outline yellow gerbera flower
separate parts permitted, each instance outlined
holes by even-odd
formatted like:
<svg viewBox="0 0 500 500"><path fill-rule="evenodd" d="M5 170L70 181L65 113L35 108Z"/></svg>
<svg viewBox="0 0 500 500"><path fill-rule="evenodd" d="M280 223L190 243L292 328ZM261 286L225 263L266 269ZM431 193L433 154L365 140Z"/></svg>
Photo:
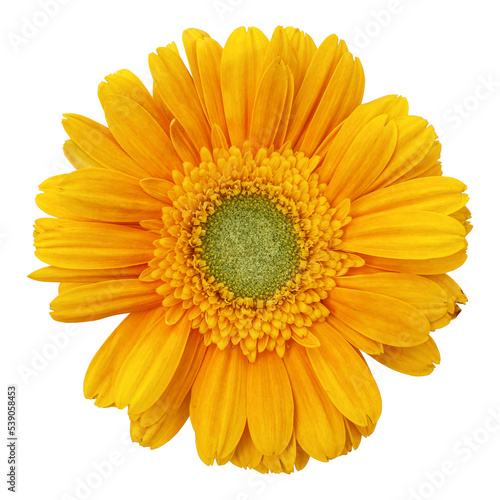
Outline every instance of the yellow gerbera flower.
<svg viewBox="0 0 500 500"><path fill-rule="evenodd" d="M152 96L136 76L125 69L107 77L98 91L108 128L80 115L68 114L62 124L70 137L63 149L76 171L46 179L36 200L40 208L53 217L37 220L35 235L36 255L49 266L32 273L33 280L61 282L60 293L51 304L56 321L80 322L129 313L94 356L84 382L84 395L103 407L128 408L132 440L155 449L171 439L190 416L200 457L206 464L229 462L263 472L291 472L304 467L310 457L324 462L357 448L362 437L372 433L382 410L379 391L360 350L397 371L417 376L429 374L441 358L429 332L447 325L467 298L447 274L465 262L469 214L464 183L441 175L440 146L433 128L422 118L408 115L407 100L394 94L361 105L364 87L363 66L333 34L317 48L310 37L297 29L277 27L270 41L259 29L236 29L223 47L201 30L186 30L183 40L191 72L185 67L174 43L149 56L154 82Z"/></svg>

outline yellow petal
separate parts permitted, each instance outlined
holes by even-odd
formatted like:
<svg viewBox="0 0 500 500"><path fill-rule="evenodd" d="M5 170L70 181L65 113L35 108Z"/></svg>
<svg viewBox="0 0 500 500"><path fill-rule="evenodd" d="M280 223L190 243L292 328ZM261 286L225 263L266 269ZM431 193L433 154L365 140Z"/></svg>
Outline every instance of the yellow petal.
<svg viewBox="0 0 500 500"><path fill-rule="evenodd" d="M355 138L338 165L334 168L335 174L328 185L324 195L335 205L346 198L354 200L365 192L386 166L392 155L397 141L397 130L393 121L387 122L387 115L381 115L369 122L359 133Z"/></svg>
<svg viewBox="0 0 500 500"><path fill-rule="evenodd" d="M136 222L143 219L156 218L161 218L162 203L147 195L141 187L137 178L108 170L92 168L86 168L66 175L59 185L59 198L64 206L77 215L91 219L109 222Z"/></svg>
<svg viewBox="0 0 500 500"><path fill-rule="evenodd" d="M295 408L294 426L296 438L300 446L307 454L320 461L327 461L341 454L345 444L345 429L342 415L332 402L321 385L306 353L306 349L292 343L283 359L286 367L292 388Z"/></svg>
<svg viewBox="0 0 500 500"><path fill-rule="evenodd" d="M397 128L398 138L394 154L384 170L370 187L370 191L376 190L389 185L410 171L423 160L433 145L436 137L433 127L429 127L427 121L420 117L412 116L396 117L393 121Z"/></svg>
<svg viewBox="0 0 500 500"><path fill-rule="evenodd" d="M290 51L294 52L297 66L297 70L294 71L295 93L296 94L301 86L310 64L317 49L315 43L309 35L302 31L288 26L285 31L289 39L289 43Z"/></svg>
<svg viewBox="0 0 500 500"><path fill-rule="evenodd" d="M338 63L343 55L348 52L345 42L339 40L336 35L332 35L326 38L315 53L308 68L301 86L296 95L292 108L291 117L287 134L287 140L291 141L292 149L306 129L306 125L310 119L322 98L325 91Z"/></svg>
<svg viewBox="0 0 500 500"><path fill-rule="evenodd" d="M383 352L383 344L365 336L352 328L335 315L331 314L325 320L344 337L351 344L358 349L369 354L379 354Z"/></svg>
<svg viewBox="0 0 500 500"><path fill-rule="evenodd" d="M118 408L123 408L128 404L130 413L140 413L152 406L160 397L174 376L184 351L191 328L187 313L180 323L173 327L166 324L164 318L160 317L157 321L139 341L124 362L117 376L115 388L115 400Z"/></svg>
<svg viewBox="0 0 500 500"><path fill-rule="evenodd" d="M278 56L284 63L290 71L291 79L299 84L301 83L300 64L295 49L291 46L290 39L282 26L275 27L275 29L268 45L263 66L264 72ZM290 95L289 99L292 103L295 94L293 88L289 88Z"/></svg>
<svg viewBox="0 0 500 500"><path fill-rule="evenodd" d="M247 32L243 26L232 32L224 47L221 62L221 85L224 108L231 145L240 146L248 139L253 108L259 82L262 74L264 60L269 41L261 31L255 28L249 28Z"/></svg>
<svg viewBox="0 0 500 500"><path fill-rule="evenodd" d="M107 168L128 174L137 177L148 177L147 172L122 149L108 128L90 119L80 115L72 114L65 114L62 124L66 132L78 147L85 153L98 163Z"/></svg>
<svg viewBox="0 0 500 500"><path fill-rule="evenodd" d="M415 307L424 314L430 323L437 320L446 314L447 306L447 296L441 287L429 279L411 274L395 273L386 273L383 272L375 274L369 274L354 276L346 276L335 279L339 287L376 293L389 296L403 301Z"/></svg>
<svg viewBox="0 0 500 500"><path fill-rule="evenodd" d="M226 139L228 139L228 134L224 109L221 84L221 61L223 49L216 41L210 38L197 39L196 47L197 59L202 90L208 119L212 127L217 126L221 129Z"/></svg>
<svg viewBox="0 0 500 500"><path fill-rule="evenodd" d="M295 433L292 432L291 438L286 448L278 457L281 465L281 471L288 473L293 472L296 459L297 451L297 446L296 442Z"/></svg>
<svg viewBox="0 0 500 500"><path fill-rule="evenodd" d="M166 309L165 322L169 325L175 325L184 315L185 309L182 303L178 303Z"/></svg>
<svg viewBox="0 0 500 500"><path fill-rule="evenodd" d="M138 77L128 70L121 70L109 75L105 78L106 82L102 82L99 86L98 91L98 95L103 109L105 109L107 99L111 96L116 95L120 95L129 98L145 109L164 130L168 132L170 124L170 121L163 111L157 104L147 89Z"/></svg>
<svg viewBox="0 0 500 500"><path fill-rule="evenodd" d="M463 304L467 303L467 298L463 292L460 287L451 277L446 274L437 274L439 275L429 276L428 279L439 285L453 302L457 302Z"/></svg>
<svg viewBox="0 0 500 500"><path fill-rule="evenodd" d="M438 161L431 165L428 170L420 172L415 169L412 170L408 176L409 180L411 178L425 177L432 176L438 176L442 175L442 168L441 163L442 162ZM403 178L399 178L393 182L393 184L399 182ZM422 165L423 163L418 164ZM405 180L407 179L403 179L403 181Z"/></svg>
<svg viewBox="0 0 500 500"><path fill-rule="evenodd" d="M289 66L289 58L290 54L289 45L289 40L283 27L279 26L275 28L275 29L267 47L267 48L263 64L263 73L265 73L271 64L273 64L278 57L278 61L283 61L285 65Z"/></svg>
<svg viewBox="0 0 500 500"><path fill-rule="evenodd" d="M92 219L81 217L68 210L61 202L59 198L58 188L53 189L49 189L44 193L38 194L35 199L37 206L44 212L54 217L68 220L86 222L92 221Z"/></svg>
<svg viewBox="0 0 500 500"><path fill-rule="evenodd" d="M384 270L399 272L407 272L415 274L432 275L450 272L461 266L467 259L466 250L462 250L446 257L427 259L394 259L364 255L361 256L367 265Z"/></svg>
<svg viewBox="0 0 500 500"><path fill-rule="evenodd" d="M192 78L177 52L170 47L157 48L158 55L150 54L149 62L151 71L159 92L165 104L186 131L198 149L209 144L210 136L210 130Z"/></svg>
<svg viewBox="0 0 500 500"><path fill-rule="evenodd" d="M145 177L162 177L172 179L172 170L181 168L181 161L176 152L168 135L148 111L134 101L125 96L113 95L106 100L105 109L106 120L114 137L127 153L148 173Z"/></svg>
<svg viewBox="0 0 500 500"><path fill-rule="evenodd" d="M314 153L315 156L320 156L321 158L325 158L332 145L334 140L340 131L345 121L340 123L328 133L328 134L323 140ZM323 174L323 166L322 164L316 171L317 174L320 170ZM328 176L327 181L329 182L332 176Z"/></svg>
<svg viewBox="0 0 500 500"><path fill-rule="evenodd" d="M222 350L213 344L209 348L201 369L192 388L192 396L190 410L191 420L195 431L197 448L202 459L210 466L214 459L227 457L234 451L245 429L247 405L246 401L247 385L247 373L248 361L238 347L231 349L229 346Z"/></svg>
<svg viewBox="0 0 500 500"><path fill-rule="evenodd" d="M446 314L431 324L431 328L436 329L444 327L452 320L457 317L461 310L458 304L466 304L468 299L458 284L449 276L445 274L440 274L432 276L428 276L428 279L432 281L441 288L447 297L447 304L448 308Z"/></svg>
<svg viewBox="0 0 500 500"><path fill-rule="evenodd" d="M309 460L310 456L304 451L298 443L297 444L296 455L296 459L295 466L297 471L299 471L303 469L307 464Z"/></svg>
<svg viewBox="0 0 500 500"><path fill-rule="evenodd" d="M293 27L286 27L284 30L289 40L289 50L294 53L298 66L298 70L294 72L294 79L295 79L299 88L310 64L317 49L316 45L312 38L305 32Z"/></svg>
<svg viewBox="0 0 500 500"><path fill-rule="evenodd" d="M72 269L60 268L51 266L42 268L30 274L28 277L34 280L48 282L88 283L103 281L107 281L113 279L125 279L138 278L142 271L147 268L147 264L127 267L110 269Z"/></svg>
<svg viewBox="0 0 500 500"><path fill-rule="evenodd" d="M50 265L72 269L110 269L137 265L147 263L153 256L154 247L153 243L158 236L150 232L117 225L86 222L73 222L60 225L51 230L44 231L35 238L36 256L44 262Z"/></svg>
<svg viewBox="0 0 500 500"><path fill-rule="evenodd" d="M341 58L326 88L317 108L308 124L307 131L302 141L298 143L297 148L308 156L312 156L328 134L333 129L352 113L354 109L360 105L363 96L365 80L362 66L358 58L353 59L351 53L346 53Z"/></svg>
<svg viewBox="0 0 500 500"><path fill-rule="evenodd" d="M273 352L265 351L257 355L255 362L249 364L247 380L247 413L248 425L253 442L259 451L264 455L277 455L284 451L290 440L293 427L293 399L289 379L281 358Z"/></svg>
<svg viewBox="0 0 500 500"><path fill-rule="evenodd" d="M336 169L349 148L362 129L371 121L377 117L386 114L389 120L399 116L403 116L408 114L408 103L404 98L393 95L389 95L361 105L353 111L349 117L341 124L340 129L332 141L324 162L317 170L321 181L329 183Z"/></svg>
<svg viewBox="0 0 500 500"><path fill-rule="evenodd" d="M208 34L201 30L192 28L184 31L183 34L182 39L194 84L198 95L199 100L206 115L207 115L207 110L203 92L199 66L197 52L197 44L198 40L202 40L205 38L210 38Z"/></svg>
<svg viewBox="0 0 500 500"><path fill-rule="evenodd" d="M441 152L441 144L437 141L435 141L423 159L418 163L413 165L412 169L402 175L394 179L393 183L403 182L407 180L419 177L432 176L438 176L442 174L441 164L439 160Z"/></svg>
<svg viewBox="0 0 500 500"><path fill-rule="evenodd" d="M174 115L172 113L164 102L158 89L158 83L153 80L153 99L156 105L167 118L168 122L168 126L167 131L170 126L170 122L175 119Z"/></svg>
<svg viewBox="0 0 500 500"><path fill-rule="evenodd" d="M171 202L168 193L172 189L174 185L172 182L162 179L151 178L141 179L140 184L143 190L150 196L162 201L164 205L171 205Z"/></svg>
<svg viewBox="0 0 500 500"><path fill-rule="evenodd" d="M64 322L71 322L93 321L114 315L142 311L159 307L161 303L161 298L156 291L158 282L147 283L132 279L124 279L87 284L62 293L51 302L50 306L54 311L50 314L54 320Z"/></svg>
<svg viewBox="0 0 500 500"><path fill-rule="evenodd" d="M376 360L388 367L396 371L410 375L417 376L424 376L429 374L435 369L435 364L439 364L440 360L440 356L438 348L431 337L426 342L417 346L409 347L403 347L385 346L383 354L371 356Z"/></svg>
<svg viewBox="0 0 500 500"><path fill-rule="evenodd" d="M310 348L318 347L320 344L319 340L318 340L309 330L305 336L301 336L299 335L294 331L292 331L292 336L293 340L303 347Z"/></svg>
<svg viewBox="0 0 500 500"><path fill-rule="evenodd" d="M467 220L471 218L471 214L470 210L466 207L465 206L455 212L454 212L449 215L459 221L463 225L465 229L467 234L471 231L473 227L469 220Z"/></svg>
<svg viewBox="0 0 500 500"><path fill-rule="evenodd" d="M355 330L365 336L388 345L405 346L419 345L428 339L429 331L429 323L424 314L411 304L392 297L371 292L344 288L338 286L331 290L328 297L323 302L335 316ZM355 276L356 280L364 276Z"/></svg>
<svg viewBox="0 0 500 500"><path fill-rule="evenodd" d="M417 210L402 209L370 214L354 218L345 228L339 248L345 251L396 259L431 259L448 256L464 250L466 246L464 226L449 216L434 212Z"/></svg>
<svg viewBox="0 0 500 500"><path fill-rule="evenodd" d="M200 154L193 143L191 139L182 126L176 119L171 122L170 134L173 145L177 153L183 162L189 162L197 166L200 162Z"/></svg>
<svg viewBox="0 0 500 500"><path fill-rule="evenodd" d="M358 427L354 423L347 419L344 419L345 423L346 433L346 447L344 450L343 454L349 453L353 448L354 450L358 448L362 438L362 435Z"/></svg>
<svg viewBox="0 0 500 500"><path fill-rule="evenodd" d="M462 208L468 202L468 196L462 193L467 187L461 182L454 178L438 176L440 177L427 177L414 179L377 190L363 196L352 203L349 215L355 217L377 212L402 208L409 208L419 210L434 211L448 215Z"/></svg>
<svg viewBox="0 0 500 500"><path fill-rule="evenodd" d="M366 426L376 423L381 413L382 405L380 394L376 383L365 361L358 351L353 347L334 329L327 323L314 323L311 328L322 344L318 349L308 349L307 353L315 372L327 394L338 410L350 420L359 425Z"/></svg>
<svg viewBox="0 0 500 500"><path fill-rule="evenodd" d="M86 373L84 383L84 394L86 398L91 399L97 398L96 402L97 406L109 406L115 403L114 394L114 387L116 376L123 363L138 341L157 320L164 315L163 307L129 314L118 326L99 349L93 358Z"/></svg>
<svg viewBox="0 0 500 500"><path fill-rule="evenodd" d="M106 168L105 166L99 163L93 159L80 148L72 139L66 140L63 146L63 152L66 157L71 164L77 169L90 167L93 168Z"/></svg>
<svg viewBox="0 0 500 500"><path fill-rule="evenodd" d="M142 446L150 447L152 449L156 449L162 446L173 438L177 434L189 417L189 412L190 398L188 394L182 403L174 412L166 414L154 424L146 428L139 441Z"/></svg>
<svg viewBox="0 0 500 500"><path fill-rule="evenodd" d="M228 149L228 145L226 136L220 126L214 124L212 128L211 137L211 141L213 149Z"/></svg>
<svg viewBox="0 0 500 500"><path fill-rule="evenodd" d="M61 283L58 288L58 294L61 294L69 290L82 286L82 283L73 283L67 282L69 283Z"/></svg>
<svg viewBox="0 0 500 500"><path fill-rule="evenodd" d="M247 426L244 431L241 438L230 461L239 467L247 468L255 468L260 462L262 458L262 454L255 446L251 437Z"/></svg>
<svg viewBox="0 0 500 500"><path fill-rule="evenodd" d="M287 94L288 82L288 72L284 63L277 58L267 69L260 82L255 99L249 136L254 152L263 147L269 148L272 145L278 131L284 109Z"/></svg>
<svg viewBox="0 0 500 500"><path fill-rule="evenodd" d="M274 139L274 144L276 148L281 148L285 142L286 134L291 114L291 110L293 102L294 92L294 79L291 71L289 67L287 67L287 89L281 120L277 128L276 135Z"/></svg>
<svg viewBox="0 0 500 500"><path fill-rule="evenodd" d="M175 413L182 403L189 392L198 373L206 351L206 347L203 342L203 337L194 331L188 338L182 357L172 378L165 390L158 400L150 407L140 414L141 424L146 427L152 425L162 418L167 413L171 414Z"/></svg>

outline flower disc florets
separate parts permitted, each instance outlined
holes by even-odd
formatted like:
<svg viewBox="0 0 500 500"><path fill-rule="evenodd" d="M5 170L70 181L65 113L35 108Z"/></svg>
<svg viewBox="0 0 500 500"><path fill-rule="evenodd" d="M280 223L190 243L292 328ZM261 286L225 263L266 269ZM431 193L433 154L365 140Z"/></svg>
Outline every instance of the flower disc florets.
<svg viewBox="0 0 500 500"><path fill-rule="evenodd" d="M335 285L334 277L344 275L348 268L362 264L335 249L341 242L342 226L349 222L347 201L333 208L322 194L326 186L318 184L318 176L313 171L318 161L284 147L279 151L261 149L256 154L233 147L227 149L204 150L201 165L184 164L185 176L179 175L174 179L175 184L169 194L173 206L164 208L163 220L165 227L156 245L155 259L150 263L153 278L161 277L165 284L159 289L165 296L164 305L168 307L173 321L183 310L190 309L190 318L204 336L206 344L215 343L222 349L230 343L238 345L251 361L264 349L275 350L281 357L285 350L285 341L292 338L303 345L314 345L316 341L307 328L314 321L322 321L330 314L321 301Z"/></svg>

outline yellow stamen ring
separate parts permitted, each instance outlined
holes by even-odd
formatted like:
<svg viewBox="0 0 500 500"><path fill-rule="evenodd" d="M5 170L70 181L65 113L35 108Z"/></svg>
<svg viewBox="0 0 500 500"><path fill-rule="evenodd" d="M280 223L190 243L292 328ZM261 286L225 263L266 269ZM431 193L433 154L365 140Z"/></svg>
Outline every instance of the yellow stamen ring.
<svg viewBox="0 0 500 500"><path fill-rule="evenodd" d="M330 313L321 301L335 285L334 277L344 275L348 268L363 265L363 260L336 250L341 241L342 227L350 221L348 200L333 209L322 194L326 186L318 184L318 177L313 171L317 165L318 158L310 159L285 147L277 152L261 148L253 157L250 151L242 153L238 148L216 149L211 153L204 147L200 166L184 163L185 175L174 175L175 187L168 193L173 204L164 208L163 220L165 227L156 243L155 257L150 263L151 277L166 282L157 291L165 297L163 304L167 309L167 321L175 322L186 309L193 324L204 336L205 344L215 343L222 349L229 344L238 345L251 361L264 349L273 350L282 357L289 339L310 345L316 341L307 329L315 321L323 321ZM264 244L251 249L259 231ZM266 272L259 272L259 258ZM245 263L245 252L253 253ZM231 245L241 247L232 250Z"/></svg>

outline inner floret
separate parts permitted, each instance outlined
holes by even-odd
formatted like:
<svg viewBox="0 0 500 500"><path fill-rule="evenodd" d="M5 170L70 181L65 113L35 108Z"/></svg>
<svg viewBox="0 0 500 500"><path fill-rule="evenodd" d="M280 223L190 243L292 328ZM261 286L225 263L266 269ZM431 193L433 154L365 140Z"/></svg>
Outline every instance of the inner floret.
<svg viewBox="0 0 500 500"><path fill-rule="evenodd" d="M276 204L263 194L239 194L239 195L223 198L221 203L208 218L203 227L204 233L201 237L202 258L209 268L209 274L219 283L223 283L236 297L266 300L270 298L293 278L297 272L300 256L299 240L291 216L280 210Z"/></svg>

